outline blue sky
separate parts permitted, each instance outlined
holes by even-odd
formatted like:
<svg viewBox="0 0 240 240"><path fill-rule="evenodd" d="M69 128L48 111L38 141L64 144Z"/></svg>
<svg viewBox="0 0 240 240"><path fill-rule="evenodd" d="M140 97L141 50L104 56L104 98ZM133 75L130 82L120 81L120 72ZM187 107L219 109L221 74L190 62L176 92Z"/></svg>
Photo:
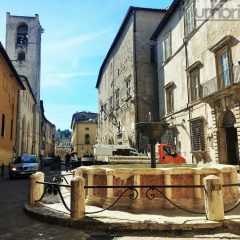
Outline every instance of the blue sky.
<svg viewBox="0 0 240 240"><path fill-rule="evenodd" d="M6 12L10 12L13 15L33 16L39 13L40 22L45 31L42 35L41 70L41 98L44 102L45 114L49 121L56 125L57 128L66 129L70 129L72 115L77 111L86 111L97 112L97 91L95 87L99 69L130 5L131 6L157 8L165 8L171 4L172 0L26 0L22 1L16 0L0 0L0 40L5 47L6 16Z"/></svg>

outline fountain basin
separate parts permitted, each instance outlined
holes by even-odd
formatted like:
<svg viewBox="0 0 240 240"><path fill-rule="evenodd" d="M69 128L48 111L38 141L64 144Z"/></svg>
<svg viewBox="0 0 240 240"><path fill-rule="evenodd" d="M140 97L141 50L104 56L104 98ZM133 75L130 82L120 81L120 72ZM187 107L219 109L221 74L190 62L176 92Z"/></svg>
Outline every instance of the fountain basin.
<svg viewBox="0 0 240 240"><path fill-rule="evenodd" d="M160 166L154 169L150 168L149 165L125 165L115 165L83 167L75 169L74 176L82 176L86 182L86 186L106 186L145 185L149 186L156 185L162 186L177 185L203 185L203 180L206 176L215 175L221 178L223 184L228 184L237 183L237 171L233 166L217 164L219 165L203 166L196 166L192 165L188 166L173 166L169 165L164 167ZM153 200L149 200L146 195L148 188L138 188L138 197L133 201L129 196L129 192L125 193L113 208L118 209L135 209L140 210L166 208L174 208L159 192L154 191L155 197ZM183 207L190 209L204 209L204 188L159 188L165 195L175 203ZM86 204L95 206L106 207L114 202L121 194L126 189L122 188L92 188L90 189L86 189ZM226 207L233 204L239 199L239 192L238 187L223 187L224 201Z"/></svg>

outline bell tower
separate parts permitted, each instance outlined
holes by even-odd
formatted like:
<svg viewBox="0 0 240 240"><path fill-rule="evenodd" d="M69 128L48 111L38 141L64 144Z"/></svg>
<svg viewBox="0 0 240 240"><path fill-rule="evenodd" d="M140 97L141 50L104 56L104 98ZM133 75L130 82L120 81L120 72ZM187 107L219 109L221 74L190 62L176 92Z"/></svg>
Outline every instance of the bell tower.
<svg viewBox="0 0 240 240"><path fill-rule="evenodd" d="M19 75L25 76L30 85L32 91L35 99L37 103L34 105L32 115L33 113L32 138L32 153L35 154L40 155L40 143L42 138L40 129L42 116L41 117L40 104L40 77L41 55L41 35L43 31L39 21L39 17L37 14L33 17L25 16L13 16L9 14L11 13L6 13L6 51L10 59ZM26 131L20 127L21 125L19 125L19 133ZM18 121L22 120L19 118L24 118L19 111L19 117Z"/></svg>
<svg viewBox="0 0 240 240"><path fill-rule="evenodd" d="M15 68L20 75L24 75L28 79L38 105L40 104L40 76L41 54L41 34L44 32L40 24L38 13L34 17L24 16L14 16L7 12L6 15L6 50Z"/></svg>

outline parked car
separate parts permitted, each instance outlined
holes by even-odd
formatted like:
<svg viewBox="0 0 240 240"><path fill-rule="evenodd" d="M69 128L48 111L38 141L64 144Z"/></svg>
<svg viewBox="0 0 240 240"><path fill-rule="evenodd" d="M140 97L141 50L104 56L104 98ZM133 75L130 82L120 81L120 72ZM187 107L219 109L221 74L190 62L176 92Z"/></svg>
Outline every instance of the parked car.
<svg viewBox="0 0 240 240"><path fill-rule="evenodd" d="M36 155L23 155L15 158L11 164L10 162L9 173L9 177L12 178L18 176L24 176L32 174L37 172L39 168L39 161Z"/></svg>
<svg viewBox="0 0 240 240"><path fill-rule="evenodd" d="M43 160L43 164L44 166L48 166L52 164L54 160L54 158L52 157L45 157Z"/></svg>

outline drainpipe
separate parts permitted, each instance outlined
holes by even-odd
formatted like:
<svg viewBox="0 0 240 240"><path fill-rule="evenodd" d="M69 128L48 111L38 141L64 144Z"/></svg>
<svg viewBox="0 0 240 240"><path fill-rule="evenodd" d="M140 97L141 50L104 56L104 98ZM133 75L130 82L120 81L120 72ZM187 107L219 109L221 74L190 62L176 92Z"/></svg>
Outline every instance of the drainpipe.
<svg viewBox="0 0 240 240"><path fill-rule="evenodd" d="M133 55L134 53L133 60L133 64L134 70L133 68L134 82L134 86L135 94L134 92L135 98L135 102L134 100L135 106L135 124L139 122L138 107L138 90L137 73L137 64L136 55L137 57L136 50L136 11L133 11L133 15L132 13L134 20L133 18L134 23L133 30ZM139 133L137 129L135 134L136 138L136 144L138 150L139 148ZM136 130L136 125L135 128Z"/></svg>
<svg viewBox="0 0 240 240"><path fill-rule="evenodd" d="M190 100L190 85L188 73L186 71L187 81L187 98L188 96L187 108L186 108L188 111L189 116L189 120L191 119L190 106L189 108ZM188 42L186 38L184 38L183 43L184 43L185 53L185 61L186 69L188 69L189 65L188 51L187 44L188 46ZM192 163L193 161L193 154L192 156Z"/></svg>

